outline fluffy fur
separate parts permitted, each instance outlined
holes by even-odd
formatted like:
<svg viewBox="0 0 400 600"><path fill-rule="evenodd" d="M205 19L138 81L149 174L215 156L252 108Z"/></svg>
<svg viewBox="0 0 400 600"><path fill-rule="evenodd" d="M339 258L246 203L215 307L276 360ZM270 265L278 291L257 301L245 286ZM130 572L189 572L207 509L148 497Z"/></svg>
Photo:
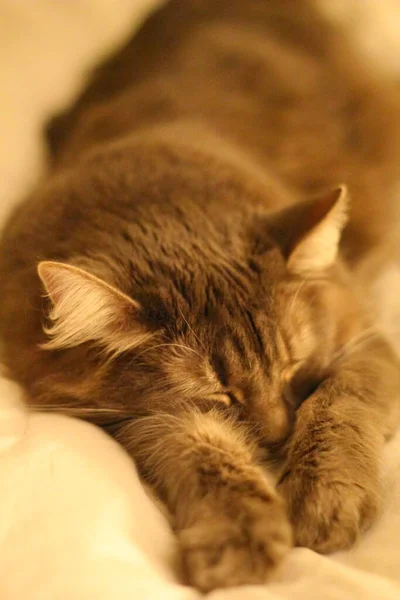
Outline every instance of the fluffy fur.
<svg viewBox="0 0 400 600"><path fill-rule="evenodd" d="M396 356L376 328L368 297L371 284L398 239L396 194L400 153L400 113L396 90L363 67L345 36L325 22L310 1L255 1L173 0L148 20L134 40L98 70L74 108L53 122L48 132L54 163L50 178L11 216L0 246L0 331L4 341L4 360L12 377L24 384L30 405L82 416L106 426L133 455L144 478L152 484L171 510L188 581L207 591L220 586L265 581L288 550L293 540L322 552L348 547L372 521L379 508L379 458L384 440L398 424L400 371ZM269 475L271 459L283 461L277 492Z"/></svg>
<svg viewBox="0 0 400 600"><path fill-rule="evenodd" d="M90 341L94 341L116 356L133 348L148 340L151 335L147 332L138 333L137 337L133 335L135 316L140 308L133 300L94 276L73 266L56 263L49 261L42 261L39 266L38 273L46 287L52 304L49 320L54 323L53 327L45 327L44 331L51 339L43 344L43 348L49 350L55 350L73 347Z"/></svg>

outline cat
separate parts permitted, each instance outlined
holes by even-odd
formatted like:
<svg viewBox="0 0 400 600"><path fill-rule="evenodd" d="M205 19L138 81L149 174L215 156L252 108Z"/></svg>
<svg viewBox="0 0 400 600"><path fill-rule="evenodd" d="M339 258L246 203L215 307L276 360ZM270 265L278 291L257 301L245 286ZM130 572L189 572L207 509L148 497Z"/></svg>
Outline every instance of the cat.
<svg viewBox="0 0 400 600"><path fill-rule="evenodd" d="M310 0L172 0L152 15L128 45L98 69L71 110L51 121L48 134L53 166L48 178L14 212L5 228L0 247L0 331L4 345L2 357L10 376L25 387L27 400L34 409L53 410L82 417L104 426L129 450L144 478L168 507L179 542L186 581L205 592L219 587L267 581L295 542L323 553L349 547L377 516L380 503L379 462L384 441L395 431L399 420L400 361L377 327L369 290L398 241L398 165L400 157L399 97L392 84L365 67L345 34L326 21ZM271 460L283 461L276 486Z"/></svg>

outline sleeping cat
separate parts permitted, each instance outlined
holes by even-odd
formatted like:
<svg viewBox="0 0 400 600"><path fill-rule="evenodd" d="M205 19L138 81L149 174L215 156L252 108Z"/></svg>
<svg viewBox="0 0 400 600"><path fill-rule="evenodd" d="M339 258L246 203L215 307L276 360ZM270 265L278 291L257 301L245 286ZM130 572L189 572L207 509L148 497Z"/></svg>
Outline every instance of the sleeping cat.
<svg viewBox="0 0 400 600"><path fill-rule="evenodd" d="M11 376L25 387L31 406L84 417L105 426L120 440L171 512L188 582L204 591L223 586L266 581L294 542L325 553L348 547L371 524L379 507L379 461L384 440L395 430L399 419L400 367L394 352L377 329L368 291L397 242L399 205L396 194L400 153L400 111L395 89L360 65L349 41L321 17L311 0L172 0L150 17L136 37L96 73L73 109L53 122L48 133L54 166L47 181L14 212L2 237L0 261L0 330L4 343L3 359ZM276 487L269 462L278 456L283 462Z"/></svg>

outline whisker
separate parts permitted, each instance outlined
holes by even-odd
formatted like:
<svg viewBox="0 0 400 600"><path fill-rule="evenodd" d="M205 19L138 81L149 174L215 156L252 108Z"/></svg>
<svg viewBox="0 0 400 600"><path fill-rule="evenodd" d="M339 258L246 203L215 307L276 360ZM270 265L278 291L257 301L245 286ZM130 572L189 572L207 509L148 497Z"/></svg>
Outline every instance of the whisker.
<svg viewBox="0 0 400 600"><path fill-rule="evenodd" d="M71 404L62 404L59 403L55 404L42 404L34 405L28 405L35 410L44 410L48 411L52 410L56 411L57 410L77 410L90 412L120 413L121 409L106 408L92 407L78 407Z"/></svg>
<svg viewBox="0 0 400 600"><path fill-rule="evenodd" d="M192 348L189 347L183 344L173 343L162 343L164 344L160 344L153 346L152 346L146 349L134 357L137 359L141 357L148 352L162 347L174 347L179 348L186 351L191 352L195 354L200 358L203 360L203 356L198 352Z"/></svg>
<svg viewBox="0 0 400 600"><path fill-rule="evenodd" d="M368 342L381 335L380 331L373 327L371 327L364 330L355 336L351 339L341 348L334 354L333 360L339 360L350 352L352 353L359 349L364 344Z"/></svg>
<svg viewBox="0 0 400 600"><path fill-rule="evenodd" d="M307 279L300 282L295 292L290 305L288 309L289 316L294 309L300 293L304 286L308 285L314 287L318 284L320 286L325 286L327 283L327 279L322 277L316 278L308 280Z"/></svg>
<svg viewBox="0 0 400 600"><path fill-rule="evenodd" d="M289 317L295 309L296 308L296 304L297 302L301 291L307 282L306 280L303 280L298 286L295 292L289 307L288 310Z"/></svg>
<svg viewBox="0 0 400 600"><path fill-rule="evenodd" d="M205 348L202 342L199 337L195 332L191 326L188 321L185 317L182 311L179 306L179 311L181 315L182 319L183 319L187 326L194 336L195 338L199 343L201 347L205 350Z"/></svg>
<svg viewBox="0 0 400 600"><path fill-rule="evenodd" d="M92 407L86 407L69 405L53 404L43 404L35 405L35 404L28 407L30 411L37 413L47 413L66 416L72 418L81 419L92 423L98 426L108 428L122 423L126 421L130 421L135 418L134 414L123 409L112 409Z"/></svg>

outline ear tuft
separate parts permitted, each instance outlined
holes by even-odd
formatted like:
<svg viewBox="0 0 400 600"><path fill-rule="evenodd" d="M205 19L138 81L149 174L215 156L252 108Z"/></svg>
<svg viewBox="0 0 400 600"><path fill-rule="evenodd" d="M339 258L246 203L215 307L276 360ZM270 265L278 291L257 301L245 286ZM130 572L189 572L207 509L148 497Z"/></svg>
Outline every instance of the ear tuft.
<svg viewBox="0 0 400 600"><path fill-rule="evenodd" d="M300 274L306 274L325 270L333 265L337 257L342 232L348 222L349 200L347 187L343 185L329 193L311 202L304 211L303 232L296 241L288 257L287 268L291 273Z"/></svg>
<svg viewBox="0 0 400 600"><path fill-rule="evenodd" d="M139 305L127 296L95 276L77 267L67 264L45 260L38 265L38 274L46 289L53 306L48 318L53 322L51 326L45 329L45 333L49 335L50 340L44 344L43 348L51 350L69 348L91 341L96 342L105 348L107 352L117 354L134 347L149 338L151 334L145 331L141 331L136 319L138 313L140 309Z"/></svg>

